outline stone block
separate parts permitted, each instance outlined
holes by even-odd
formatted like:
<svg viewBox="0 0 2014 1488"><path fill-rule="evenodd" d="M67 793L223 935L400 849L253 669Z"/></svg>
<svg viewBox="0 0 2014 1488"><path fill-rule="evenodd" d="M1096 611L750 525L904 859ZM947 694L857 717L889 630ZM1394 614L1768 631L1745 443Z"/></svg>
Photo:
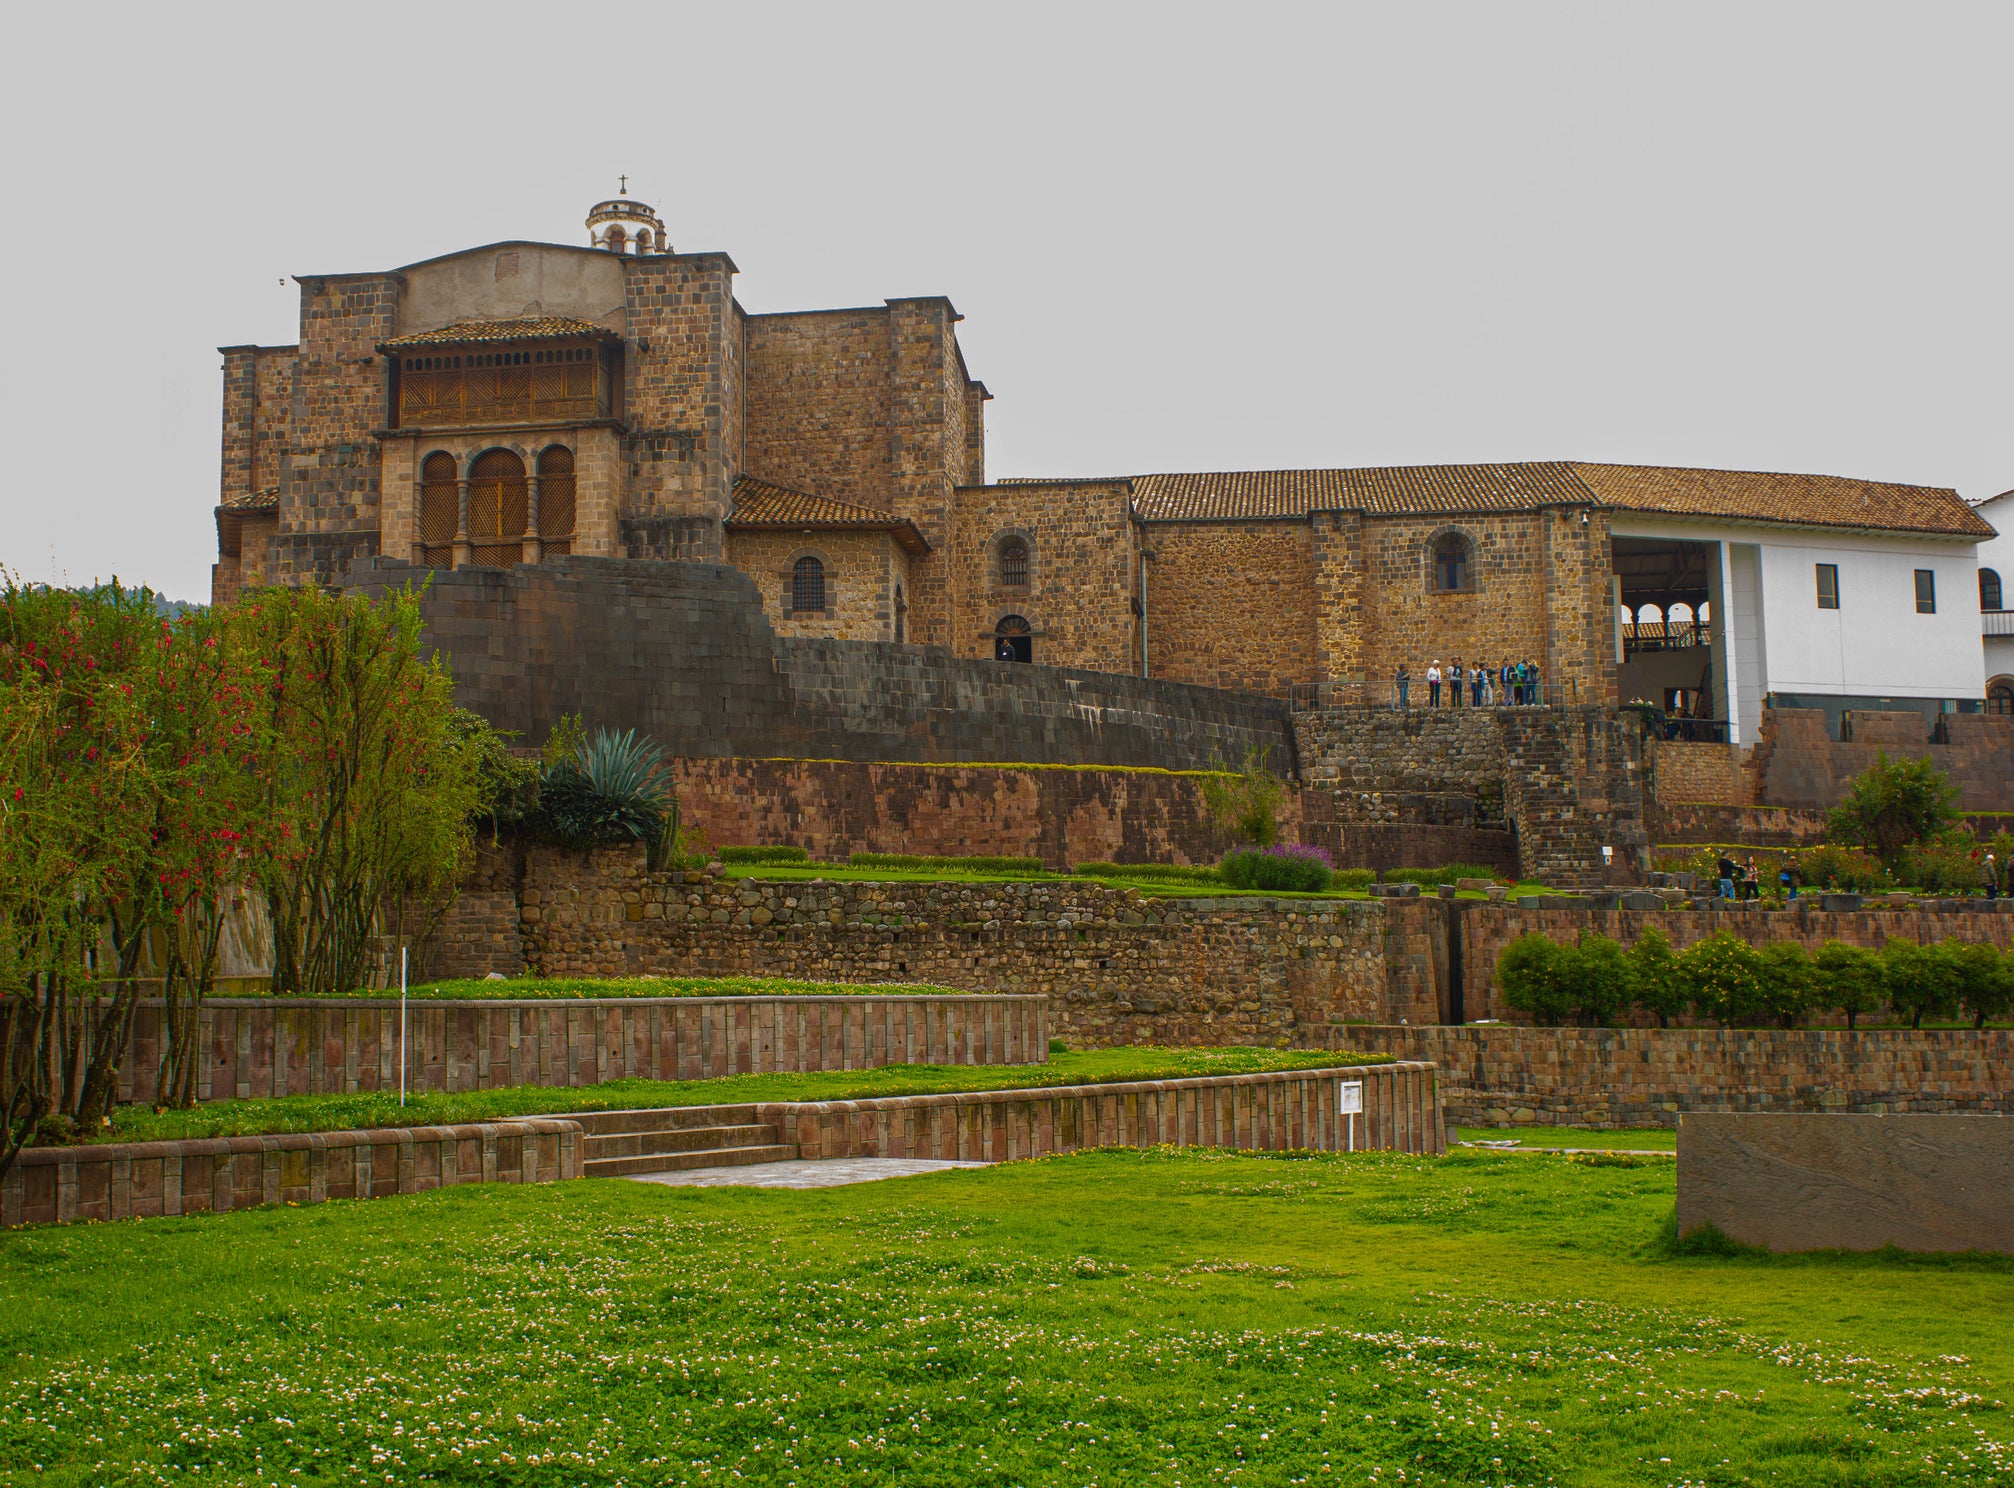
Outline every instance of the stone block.
<svg viewBox="0 0 2014 1488"><path fill-rule="evenodd" d="M2014 1252L2014 1120L1998 1115L1898 1114L1887 1115L1684 1113L1678 1127L1678 1219L1682 1235L1710 1222L1735 1240L1781 1252L1825 1249Z"/></svg>

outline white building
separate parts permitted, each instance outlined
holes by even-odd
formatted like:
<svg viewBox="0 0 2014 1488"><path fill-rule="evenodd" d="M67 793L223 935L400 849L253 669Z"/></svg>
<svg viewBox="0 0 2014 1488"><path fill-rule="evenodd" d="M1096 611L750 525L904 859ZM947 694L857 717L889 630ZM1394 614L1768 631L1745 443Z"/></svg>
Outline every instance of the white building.
<svg viewBox="0 0 2014 1488"><path fill-rule="evenodd" d="M1764 707L1822 709L1836 734L1843 711L1916 709L1926 714L1926 736L1937 713L1978 711L1986 704L1986 671L1978 645L1981 551L1994 530L1950 490L1857 482L1835 477L1739 476L1725 472L1660 472L1666 478L1690 478L1695 490L1649 496L1632 486L1603 491L1602 467L1583 467L1585 480L1616 508L1610 516L1616 574L1618 699L1647 699L1675 712L1720 722L1730 743L1753 743ZM1997 668L2014 674L2014 651Z"/></svg>
<svg viewBox="0 0 2014 1488"><path fill-rule="evenodd" d="M2014 609L2009 609L2009 585L2014 583L2014 489L1980 503L1974 510L1996 529L1998 536L1978 544L1977 554L1987 711L2002 715L2014 715Z"/></svg>

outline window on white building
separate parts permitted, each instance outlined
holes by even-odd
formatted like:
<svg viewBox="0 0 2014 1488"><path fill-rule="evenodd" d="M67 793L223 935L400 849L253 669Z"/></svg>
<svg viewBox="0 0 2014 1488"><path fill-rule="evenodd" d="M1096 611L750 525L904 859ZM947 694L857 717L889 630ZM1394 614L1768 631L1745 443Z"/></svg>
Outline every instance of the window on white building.
<svg viewBox="0 0 2014 1488"><path fill-rule="evenodd" d="M2002 582L1996 570L1982 567L1979 571L1980 602L1982 611L1997 612L2004 608Z"/></svg>
<svg viewBox="0 0 2014 1488"><path fill-rule="evenodd" d="M1936 611L1934 581L1934 570L1917 569L1914 574L1916 609L1919 614L1932 614Z"/></svg>
<svg viewBox="0 0 2014 1488"><path fill-rule="evenodd" d="M1816 577L1817 607L1821 609L1837 610L1839 606L1838 566L1834 564L1816 564Z"/></svg>

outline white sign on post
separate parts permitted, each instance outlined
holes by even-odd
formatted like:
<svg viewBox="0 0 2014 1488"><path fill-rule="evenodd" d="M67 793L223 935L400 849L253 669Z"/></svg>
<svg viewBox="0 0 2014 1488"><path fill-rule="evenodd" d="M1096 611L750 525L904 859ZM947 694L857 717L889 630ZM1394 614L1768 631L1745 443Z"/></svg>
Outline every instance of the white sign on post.
<svg viewBox="0 0 2014 1488"><path fill-rule="evenodd" d="M1356 1117L1363 1110L1363 1081L1345 1081L1339 1083L1339 1113L1347 1118L1346 1150L1353 1153Z"/></svg>

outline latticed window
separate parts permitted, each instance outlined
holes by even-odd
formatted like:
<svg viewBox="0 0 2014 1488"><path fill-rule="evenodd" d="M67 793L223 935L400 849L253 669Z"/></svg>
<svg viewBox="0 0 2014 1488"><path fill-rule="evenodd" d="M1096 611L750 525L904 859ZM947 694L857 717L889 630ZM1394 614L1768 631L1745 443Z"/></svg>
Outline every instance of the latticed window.
<svg viewBox="0 0 2014 1488"><path fill-rule="evenodd" d="M1027 543L1019 537L1007 537L1001 541L998 550L999 579L1002 585L1008 587L1026 587L1029 581L1029 551Z"/></svg>
<svg viewBox="0 0 2014 1488"><path fill-rule="evenodd" d="M507 450L488 450L477 458L469 472L469 536L474 548L472 561L479 566L511 566L521 561L528 522L528 486L524 464L519 455Z"/></svg>
<svg viewBox="0 0 2014 1488"><path fill-rule="evenodd" d="M451 568L453 561L453 541L459 525L458 465L454 456L443 451L427 455L422 466L419 524L424 564L436 568Z"/></svg>
<svg viewBox="0 0 2014 1488"><path fill-rule="evenodd" d="M400 427L439 427L601 417L611 414L615 367L595 346L561 345L401 356L393 422Z"/></svg>
<svg viewBox="0 0 2014 1488"><path fill-rule="evenodd" d="M1998 716L2014 716L2014 682L2003 680L1997 680L1988 688L1987 701L1987 713Z"/></svg>
<svg viewBox="0 0 2014 1488"><path fill-rule="evenodd" d="M1472 550L1468 539L1459 533L1448 533L1437 539L1433 546L1431 588L1447 592L1467 591L1473 587Z"/></svg>
<svg viewBox="0 0 2014 1488"><path fill-rule="evenodd" d="M792 574L792 611L823 611L826 607L826 587L824 565L817 557L805 556L796 560Z"/></svg>
<svg viewBox="0 0 2014 1488"><path fill-rule="evenodd" d="M576 519L576 483L574 454L569 448L553 446L540 453L537 464L539 483L538 532L544 554L554 556L570 554Z"/></svg>

